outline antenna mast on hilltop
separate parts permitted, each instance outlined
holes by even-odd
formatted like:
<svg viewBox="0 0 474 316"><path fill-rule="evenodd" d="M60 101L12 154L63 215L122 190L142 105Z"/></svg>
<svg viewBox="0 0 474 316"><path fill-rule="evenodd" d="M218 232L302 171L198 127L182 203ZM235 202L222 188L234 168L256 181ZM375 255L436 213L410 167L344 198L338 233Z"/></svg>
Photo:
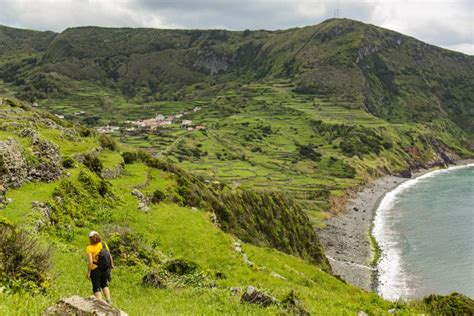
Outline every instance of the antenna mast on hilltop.
<svg viewBox="0 0 474 316"><path fill-rule="evenodd" d="M339 18L339 8L338 8L334 10L334 18Z"/></svg>

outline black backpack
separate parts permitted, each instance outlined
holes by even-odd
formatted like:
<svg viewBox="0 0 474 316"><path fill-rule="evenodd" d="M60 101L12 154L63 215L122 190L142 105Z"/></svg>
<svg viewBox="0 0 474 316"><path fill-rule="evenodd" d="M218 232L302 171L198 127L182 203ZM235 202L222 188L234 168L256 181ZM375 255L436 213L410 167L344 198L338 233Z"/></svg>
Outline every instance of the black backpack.
<svg viewBox="0 0 474 316"><path fill-rule="evenodd" d="M102 248L98 256L98 260L97 265L99 270L105 271L111 269L111 256L104 242L102 242Z"/></svg>

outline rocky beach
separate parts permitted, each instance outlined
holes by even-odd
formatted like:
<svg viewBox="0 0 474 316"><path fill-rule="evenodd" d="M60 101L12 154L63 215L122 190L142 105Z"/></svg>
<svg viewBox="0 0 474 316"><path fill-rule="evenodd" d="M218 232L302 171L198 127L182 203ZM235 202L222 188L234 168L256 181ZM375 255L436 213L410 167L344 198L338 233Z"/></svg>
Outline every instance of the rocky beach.
<svg viewBox="0 0 474 316"><path fill-rule="evenodd" d="M330 218L326 222L326 227L320 231L320 237L330 263L334 274L339 276L346 281L368 291L375 290L376 285L374 277L376 273L375 269L371 264L373 253L370 238L370 233L378 206L385 194L409 179L407 178L390 175L376 179L365 186L359 191L347 202L343 212ZM411 178L415 178L434 169L422 169L413 174ZM456 165L461 165L473 163L473 160L463 160L456 163Z"/></svg>

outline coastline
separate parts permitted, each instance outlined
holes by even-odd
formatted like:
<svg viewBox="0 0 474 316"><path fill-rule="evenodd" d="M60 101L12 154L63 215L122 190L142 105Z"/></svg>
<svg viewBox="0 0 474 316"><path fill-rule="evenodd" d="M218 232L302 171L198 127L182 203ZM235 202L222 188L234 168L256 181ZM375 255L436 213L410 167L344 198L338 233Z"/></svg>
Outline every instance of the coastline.
<svg viewBox="0 0 474 316"><path fill-rule="evenodd" d="M365 290L370 291L376 290L376 268L372 266L373 254L374 256L373 246L370 238L374 219L379 205L386 193L391 191L406 181L423 175L440 168L430 168L428 169L421 169L413 173L412 178L406 178L390 175L378 178L361 188L347 203L343 211L337 215L332 217L326 221L326 227L319 232L322 243L334 274L339 276L344 280ZM449 166L459 166L474 163L474 159L468 159L464 160L460 160Z"/></svg>

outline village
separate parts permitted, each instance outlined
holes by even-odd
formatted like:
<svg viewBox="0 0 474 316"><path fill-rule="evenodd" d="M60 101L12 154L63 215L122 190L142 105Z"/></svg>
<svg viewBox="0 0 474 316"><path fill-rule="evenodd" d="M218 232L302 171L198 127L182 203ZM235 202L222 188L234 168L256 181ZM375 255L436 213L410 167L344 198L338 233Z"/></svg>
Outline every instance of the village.
<svg viewBox="0 0 474 316"><path fill-rule="evenodd" d="M192 120L186 119L187 116L193 113L195 113L201 110L201 107L195 107L191 110L182 112L172 115L166 116L162 114L156 113L155 117L139 120L132 121L128 120L124 122L127 126L122 127L118 126L112 126L110 125L98 127L95 129L100 133L105 133L109 134L121 131L132 132L139 130L154 131L160 128L165 128L170 127L173 125L179 125L183 128L189 131L200 130L204 130L207 128L202 125L195 125Z"/></svg>

